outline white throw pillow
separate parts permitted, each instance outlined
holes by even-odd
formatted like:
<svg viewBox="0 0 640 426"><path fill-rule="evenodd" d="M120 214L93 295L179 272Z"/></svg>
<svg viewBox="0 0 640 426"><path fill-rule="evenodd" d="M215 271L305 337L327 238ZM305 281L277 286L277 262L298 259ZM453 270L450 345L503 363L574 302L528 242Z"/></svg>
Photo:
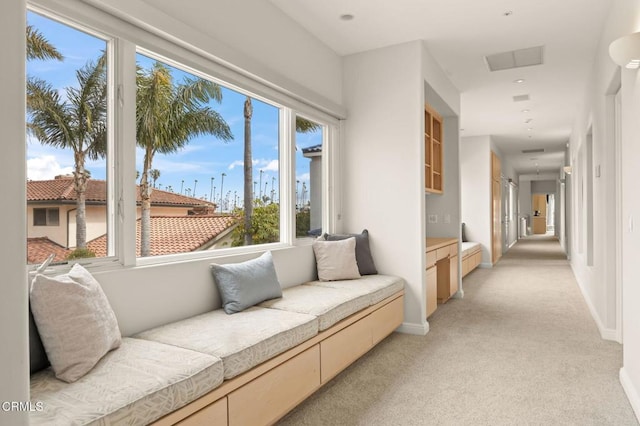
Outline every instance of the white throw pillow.
<svg viewBox="0 0 640 426"><path fill-rule="evenodd" d="M356 260L355 250L356 242L355 238L351 237L343 240L335 241L325 241L321 239L315 240L312 245L316 259L318 275L319 280L324 281L328 281L354 279L361 277Z"/></svg>
<svg viewBox="0 0 640 426"><path fill-rule="evenodd" d="M79 264L75 264L68 273L54 277L37 274L33 280L30 296L32 312L47 355L57 378L67 382L74 382L91 370L106 353L120 346L121 335L114 312L99 284L91 274Z"/></svg>

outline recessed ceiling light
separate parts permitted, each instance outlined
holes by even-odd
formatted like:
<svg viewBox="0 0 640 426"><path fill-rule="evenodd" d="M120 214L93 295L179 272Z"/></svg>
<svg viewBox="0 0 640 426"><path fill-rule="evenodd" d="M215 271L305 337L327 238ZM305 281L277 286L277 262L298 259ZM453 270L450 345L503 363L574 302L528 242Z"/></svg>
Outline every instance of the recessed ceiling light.
<svg viewBox="0 0 640 426"><path fill-rule="evenodd" d="M527 124L531 122L533 119L531 118L527 118L524 122Z"/></svg>
<svg viewBox="0 0 640 426"><path fill-rule="evenodd" d="M509 10L505 11L503 14L503 16L508 17L512 15L513 15L513 11Z"/></svg>
<svg viewBox="0 0 640 426"><path fill-rule="evenodd" d="M531 131L534 129L531 127L530 127L526 130Z"/></svg>
<svg viewBox="0 0 640 426"><path fill-rule="evenodd" d="M518 84L526 82L525 81L525 80L521 78L519 79L517 79L513 81L513 82Z"/></svg>
<svg viewBox="0 0 640 426"><path fill-rule="evenodd" d="M349 21L354 19L354 15L352 14L342 14L341 16L340 14L340 19L344 21Z"/></svg>
<svg viewBox="0 0 640 426"><path fill-rule="evenodd" d="M528 109L524 109L520 112L525 113L527 113L531 111Z"/></svg>

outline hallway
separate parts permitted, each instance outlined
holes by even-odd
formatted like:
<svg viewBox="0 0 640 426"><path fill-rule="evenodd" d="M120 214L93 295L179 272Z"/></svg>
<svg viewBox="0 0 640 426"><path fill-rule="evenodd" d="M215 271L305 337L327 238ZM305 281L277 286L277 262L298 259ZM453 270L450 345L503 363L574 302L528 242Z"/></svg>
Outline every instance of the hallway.
<svg viewBox="0 0 640 426"><path fill-rule="evenodd" d="M638 425L618 379L618 374L622 361L622 345L601 339L578 287L568 262L556 239L542 236L520 240L493 269L477 269L463 279L465 297L440 306L429 319L431 331L423 337L395 333L301 405L282 421L281 425L522 425Z"/></svg>

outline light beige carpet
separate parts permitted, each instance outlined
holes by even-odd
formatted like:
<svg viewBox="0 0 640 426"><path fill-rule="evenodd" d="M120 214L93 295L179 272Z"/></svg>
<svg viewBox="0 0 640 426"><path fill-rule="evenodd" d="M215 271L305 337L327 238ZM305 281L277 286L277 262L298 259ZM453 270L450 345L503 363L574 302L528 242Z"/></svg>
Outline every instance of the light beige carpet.
<svg viewBox="0 0 640 426"><path fill-rule="evenodd" d="M439 307L429 319L431 331L424 337L394 333L281 420L280 425L638 425L637 421L619 383L618 372L621 365L622 348L619 344L601 339L567 262L557 241L549 238L530 238L518 242L493 269L477 269L464 278L465 299L454 299Z"/></svg>

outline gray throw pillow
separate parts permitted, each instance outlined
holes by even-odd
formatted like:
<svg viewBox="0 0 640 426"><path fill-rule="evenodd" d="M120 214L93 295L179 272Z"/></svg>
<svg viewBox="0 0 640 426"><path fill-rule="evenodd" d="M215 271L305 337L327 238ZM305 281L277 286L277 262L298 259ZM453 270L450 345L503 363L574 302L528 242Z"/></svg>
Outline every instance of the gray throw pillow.
<svg viewBox="0 0 640 426"><path fill-rule="evenodd" d="M351 237L355 237L356 243L356 259L360 275L374 275L378 273L373 260L370 248L368 230L364 229L361 234L323 234L326 241L336 241L346 239Z"/></svg>
<svg viewBox="0 0 640 426"><path fill-rule="evenodd" d="M57 378L70 383L76 381L92 369L104 355L120 346L121 336L116 317L100 285L90 273L79 264L75 264L68 273L53 277L37 274L33 280L30 295L32 313L49 361Z"/></svg>
<svg viewBox="0 0 640 426"><path fill-rule="evenodd" d="M29 307L29 337L30 359L30 374L33 374L46 368L51 364L48 359L32 314L31 307Z"/></svg>
<svg viewBox="0 0 640 426"><path fill-rule="evenodd" d="M268 251L259 257L245 262L224 265L216 264L210 264L211 271L221 297L224 311L228 314L236 313L267 300L282 297L282 290L276 274L271 252Z"/></svg>

